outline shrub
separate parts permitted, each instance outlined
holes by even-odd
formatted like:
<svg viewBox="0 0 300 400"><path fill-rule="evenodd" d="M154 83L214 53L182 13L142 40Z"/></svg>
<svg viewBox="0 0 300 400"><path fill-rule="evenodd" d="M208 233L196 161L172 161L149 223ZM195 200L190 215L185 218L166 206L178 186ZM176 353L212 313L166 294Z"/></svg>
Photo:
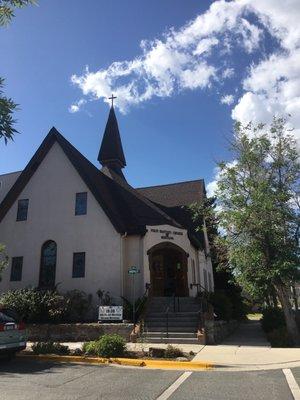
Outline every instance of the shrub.
<svg viewBox="0 0 300 400"><path fill-rule="evenodd" d="M272 347L293 347L293 345L292 341L291 341L286 328L285 327L281 327L276 329L275 329L268 333L267 336L268 339L271 344Z"/></svg>
<svg viewBox="0 0 300 400"><path fill-rule="evenodd" d="M26 289L22 289L9 291L0 295L0 304L17 312L25 322L34 323L45 323L74 322L85 320L91 304L91 295L88 295L81 291L77 290L70 291L65 294L61 294L54 290L47 290L45 291L34 288L28 288Z"/></svg>
<svg viewBox="0 0 300 400"><path fill-rule="evenodd" d="M168 358L172 358L183 357L184 355L181 349L178 348L171 345L168 345L165 351L165 357Z"/></svg>
<svg viewBox="0 0 300 400"><path fill-rule="evenodd" d="M132 320L133 318L133 304L126 298L121 296L121 297L123 301L123 315L125 320ZM147 301L147 297L141 297L135 300L135 317L137 321L143 312Z"/></svg>
<svg viewBox="0 0 300 400"><path fill-rule="evenodd" d="M98 350L97 343L99 342L95 341L89 341L91 342L86 342L82 345L82 349L83 353L87 355L91 355L95 356L98 355Z"/></svg>
<svg viewBox="0 0 300 400"><path fill-rule="evenodd" d="M96 355L96 356L109 358L110 357L118 357L123 356L125 351L126 345L124 339L120 335L114 334L108 334L102 336L96 341L84 343L83 348L83 352L89 355Z"/></svg>
<svg viewBox="0 0 300 400"><path fill-rule="evenodd" d="M156 358L164 358L165 356L165 350L164 348L150 347L148 353L149 357Z"/></svg>
<svg viewBox="0 0 300 400"><path fill-rule="evenodd" d="M68 346L62 345L60 343L50 342L37 342L32 345L32 350L34 354L51 354L66 355L70 354L70 350L69 350Z"/></svg>
<svg viewBox="0 0 300 400"><path fill-rule="evenodd" d="M269 308L265 308L262 312L263 316L261 320L262 327L265 332L268 333L272 331L276 330L280 328L284 328L285 326L285 321L284 316L282 310L278 308L268 307Z"/></svg>
<svg viewBox="0 0 300 400"><path fill-rule="evenodd" d="M211 296L210 300L213 305L215 314L216 314L218 319L228 321L233 318L232 317L233 309L232 303L228 297L223 291L219 290L220 291L215 291Z"/></svg>
<svg viewBox="0 0 300 400"><path fill-rule="evenodd" d="M68 313L69 307L69 300L63 296L65 295L60 294L56 291L46 290L48 291L40 291L41 299L41 306L43 313L40 318L41 322L52 322L57 323L61 322L65 320Z"/></svg>
<svg viewBox="0 0 300 400"><path fill-rule="evenodd" d="M105 291L101 289L98 289L97 292L96 292L100 302L100 305L104 306L108 306L112 305L112 300L113 300L111 296L109 291Z"/></svg>
<svg viewBox="0 0 300 400"><path fill-rule="evenodd" d="M70 322L78 322L86 320L89 311L91 306L92 299L92 295L88 295L84 292L76 289L66 293L64 297L67 304L67 308L66 319Z"/></svg>
<svg viewBox="0 0 300 400"><path fill-rule="evenodd" d="M77 356L82 356L83 354L83 353L82 349L78 348L74 349L72 352L71 350L72 355Z"/></svg>
<svg viewBox="0 0 300 400"><path fill-rule="evenodd" d="M68 309L68 303L66 299L56 291L43 291L36 289L29 288L25 289L21 289L6 292L0 295L0 303L9 308L15 311L27 322L59 322L64 319Z"/></svg>

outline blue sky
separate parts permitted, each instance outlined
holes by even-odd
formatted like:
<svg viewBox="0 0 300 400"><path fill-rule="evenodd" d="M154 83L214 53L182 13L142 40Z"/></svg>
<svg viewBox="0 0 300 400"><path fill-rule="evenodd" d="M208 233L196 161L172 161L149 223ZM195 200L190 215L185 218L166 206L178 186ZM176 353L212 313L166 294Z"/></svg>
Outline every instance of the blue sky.
<svg viewBox="0 0 300 400"><path fill-rule="evenodd" d="M299 29L291 12L281 9L280 1L272 0L277 14L268 13L271 0L253 0L250 11L246 0L244 8L237 8L236 2L193 0L157 0L153 1L123 0L48 1L40 0L38 7L27 7L16 12L16 17L8 28L0 28L0 75L6 78L5 93L20 104L20 110L16 115L19 134L9 145L0 144L0 174L23 169L51 127L54 126L89 159L97 165L96 159L108 113L108 105L102 100L112 91L118 94L117 115L127 162L126 175L132 186L143 186L203 178L208 182L212 180L216 161L231 158L226 149L232 129L232 113L244 122L248 119L268 121L273 111L287 112L293 99L294 112L298 111L295 91L286 99L289 87L297 84L294 69L299 63L295 56L298 49ZM275 105L272 101L275 88L283 78L289 85ZM269 79L268 67L273 72L275 63L286 66L279 75ZM179 35L194 39L190 44L178 45ZM81 100L83 105L77 112L70 112L71 107ZM293 32L278 30L288 24ZM294 14L300 10L296 0ZM141 40L147 40L146 44L141 48ZM152 55L151 63L144 67ZM163 53L157 52L160 45ZM205 27L206 33L199 34ZM295 118L294 125L300 122ZM223 76L226 69L228 76ZM98 72L105 76L100 78ZM132 73L132 62L135 66Z"/></svg>

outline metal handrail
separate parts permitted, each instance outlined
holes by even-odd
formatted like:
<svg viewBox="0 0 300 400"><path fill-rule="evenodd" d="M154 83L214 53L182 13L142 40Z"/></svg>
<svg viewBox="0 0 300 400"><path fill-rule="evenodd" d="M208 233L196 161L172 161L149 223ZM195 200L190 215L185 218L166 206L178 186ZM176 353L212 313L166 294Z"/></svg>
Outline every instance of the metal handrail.
<svg viewBox="0 0 300 400"><path fill-rule="evenodd" d="M177 299L177 312L181 311L180 310L180 300L178 295L177 297L174 291L173 296L173 311L176 312L176 297Z"/></svg>
<svg viewBox="0 0 300 400"><path fill-rule="evenodd" d="M151 285L147 286L144 293L141 298L141 300L135 311L136 311L137 314L137 312L142 305L143 304L143 300L148 297L149 292L150 288L150 286Z"/></svg>
<svg viewBox="0 0 300 400"><path fill-rule="evenodd" d="M167 338L169 337L169 306L167 306L166 310L165 314L166 312L166 332L167 330L166 334Z"/></svg>
<svg viewBox="0 0 300 400"><path fill-rule="evenodd" d="M150 286L152 285L148 284L147 283L145 291L141 299L141 301L137 307L135 311L135 320L133 321L134 323L134 329L136 325L136 315L138 315L138 312L140 308L144 305L144 299L148 298L149 296ZM145 332L144 331L144 320L141 320L141 333ZM143 313L144 315L144 312Z"/></svg>

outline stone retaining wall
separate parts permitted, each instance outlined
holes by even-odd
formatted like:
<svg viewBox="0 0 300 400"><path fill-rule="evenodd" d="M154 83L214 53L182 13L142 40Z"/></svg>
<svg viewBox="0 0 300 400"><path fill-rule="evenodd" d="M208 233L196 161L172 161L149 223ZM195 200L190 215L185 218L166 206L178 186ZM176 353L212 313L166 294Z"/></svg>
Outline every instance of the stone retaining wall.
<svg viewBox="0 0 300 400"><path fill-rule="evenodd" d="M46 341L71 342L96 340L100 335L107 334L111 334L115 333L120 335L127 341L129 341L131 333L133 329L133 324L127 323L79 323L73 324L27 324L26 328L28 335L28 341Z"/></svg>
<svg viewBox="0 0 300 400"><path fill-rule="evenodd" d="M216 321L208 320L206 321L205 322L205 326L206 344L208 344L212 345L220 343L229 335L233 332L235 331L239 324L238 321L234 320L228 321Z"/></svg>

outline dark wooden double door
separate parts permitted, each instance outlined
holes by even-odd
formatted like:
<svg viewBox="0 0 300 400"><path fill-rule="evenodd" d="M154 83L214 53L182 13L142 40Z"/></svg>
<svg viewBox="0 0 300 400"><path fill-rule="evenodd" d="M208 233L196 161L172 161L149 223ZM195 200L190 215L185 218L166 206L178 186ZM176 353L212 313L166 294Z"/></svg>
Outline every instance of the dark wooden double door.
<svg viewBox="0 0 300 400"><path fill-rule="evenodd" d="M161 249L152 253L150 260L151 286L151 291L153 296L188 296L187 271L187 257L185 253L172 249Z"/></svg>

